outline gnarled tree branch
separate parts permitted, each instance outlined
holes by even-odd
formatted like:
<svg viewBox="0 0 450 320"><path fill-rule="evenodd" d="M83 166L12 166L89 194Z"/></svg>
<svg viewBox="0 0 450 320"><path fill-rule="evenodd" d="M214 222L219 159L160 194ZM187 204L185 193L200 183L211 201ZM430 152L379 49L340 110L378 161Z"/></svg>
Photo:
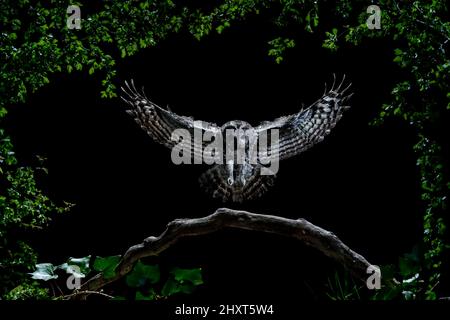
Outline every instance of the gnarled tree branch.
<svg viewBox="0 0 450 320"><path fill-rule="evenodd" d="M341 264L356 277L364 281L368 276L366 272L370 263L362 256L352 250L339 239L336 235L313 224L304 219L295 220L276 216L258 214L224 208L220 208L214 213L206 217L189 219L177 219L169 223L165 231L158 237L148 237L141 243L130 247L123 256L121 261L117 267L115 276L107 280L101 273L93 277L82 286L82 290L95 291L121 278L131 271L136 261L145 257L158 255L183 237L204 235L215 232L224 228L231 228L258 231L277 234L297 239L314 248Z"/></svg>

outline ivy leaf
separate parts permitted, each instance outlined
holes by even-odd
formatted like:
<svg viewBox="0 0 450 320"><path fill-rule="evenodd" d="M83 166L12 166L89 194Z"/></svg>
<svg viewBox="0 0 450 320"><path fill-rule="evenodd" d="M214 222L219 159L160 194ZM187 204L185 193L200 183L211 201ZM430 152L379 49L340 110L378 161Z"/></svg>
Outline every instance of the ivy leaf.
<svg viewBox="0 0 450 320"><path fill-rule="evenodd" d="M90 263L91 255L88 255L88 256L80 258L76 258L70 257L67 262L68 264L73 265L80 267L81 272L86 273L86 274L90 272Z"/></svg>
<svg viewBox="0 0 450 320"><path fill-rule="evenodd" d="M32 279L47 281L51 279L57 279L59 275L53 274L56 269L56 268L53 264L49 263L43 263L39 264L36 264L36 270L32 273L28 273L32 275Z"/></svg>
<svg viewBox="0 0 450 320"><path fill-rule="evenodd" d="M79 270L81 269L76 267L78 266L74 266L67 263L60 264L62 265L57 266L57 269L61 269L62 270L67 272L65 273L71 274L76 278L84 278L85 276L86 275Z"/></svg>
<svg viewBox="0 0 450 320"><path fill-rule="evenodd" d="M177 293L184 293L189 294L193 292L195 288L195 285L189 282L186 282L182 283L172 278L169 278L166 282L161 291L161 295L167 297Z"/></svg>
<svg viewBox="0 0 450 320"><path fill-rule="evenodd" d="M160 270L158 265L145 265L139 260L134 267L132 272L126 277L126 282L128 286L136 288L145 285L147 281L153 284L157 283L160 279Z"/></svg>
<svg viewBox="0 0 450 320"><path fill-rule="evenodd" d="M203 282L201 271L201 268L188 269L174 268L171 272L174 276L175 280L176 280L182 283L186 281L188 281L192 283L192 284L196 286L204 283Z"/></svg>
<svg viewBox="0 0 450 320"><path fill-rule="evenodd" d="M176 293L180 292L179 287L179 283L173 279L171 278L169 278L166 282L161 291L161 294L166 297L170 296Z"/></svg>
<svg viewBox="0 0 450 320"><path fill-rule="evenodd" d="M188 269L174 268L169 272L173 275L173 279L172 277L168 279L162 289L161 294L164 296L170 296L177 293L184 293L188 294L192 293L196 286L203 284L203 281L201 272L201 268Z"/></svg>
<svg viewBox="0 0 450 320"><path fill-rule="evenodd" d="M96 258L93 265L94 270L101 272L102 272L105 279L109 279L115 276L115 270L120 261L121 256L119 255L115 255L117 256L100 257L96 257Z"/></svg>
<svg viewBox="0 0 450 320"><path fill-rule="evenodd" d="M154 290L152 289L151 288L148 295L145 295L139 291L137 293L136 291L135 300L155 300L156 298L156 294Z"/></svg>
<svg viewBox="0 0 450 320"><path fill-rule="evenodd" d="M69 258L67 262L60 265L56 268L66 271L66 273L74 275L77 278L84 278L90 271L89 265L91 256L90 255L85 257L79 258L72 258L74 257Z"/></svg>

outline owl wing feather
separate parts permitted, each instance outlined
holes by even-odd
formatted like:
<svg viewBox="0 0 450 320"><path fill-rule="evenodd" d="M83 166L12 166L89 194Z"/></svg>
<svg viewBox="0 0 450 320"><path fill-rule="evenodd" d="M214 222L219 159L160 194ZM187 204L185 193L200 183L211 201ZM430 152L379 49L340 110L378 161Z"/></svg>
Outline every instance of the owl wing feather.
<svg viewBox="0 0 450 320"><path fill-rule="evenodd" d="M195 130L201 130L202 137L206 130L214 136L220 133L220 128L215 124L202 121L194 121L193 118L179 115L169 110L163 108L150 101L146 96L143 90L140 93L136 88L132 79L130 84L125 80L125 87L121 88L124 93L121 97L131 108L126 111L141 127L145 131L152 137L154 141L172 149L177 143L187 148L192 151L192 155L202 157L204 148L207 142L195 143L194 138L194 134ZM184 129L188 131L191 137L191 141L183 141L173 138L173 132L177 129Z"/></svg>
<svg viewBox="0 0 450 320"><path fill-rule="evenodd" d="M263 155L259 154L259 159L266 158L262 161L274 160L277 158L276 153L278 153L278 160L286 159L299 154L314 145L322 141L330 132L341 118L343 111L350 107L344 103L353 95L345 95L346 91L350 88L351 82L347 87L343 88L343 84L345 80L345 75L340 84L335 89L336 77L334 76L333 84L330 90L325 89L324 93L321 98L307 108L302 110L298 113L278 118L271 122L265 122L254 128L259 136L263 133L270 137L269 131L273 129L278 129L279 135L279 142L267 146L268 153Z"/></svg>

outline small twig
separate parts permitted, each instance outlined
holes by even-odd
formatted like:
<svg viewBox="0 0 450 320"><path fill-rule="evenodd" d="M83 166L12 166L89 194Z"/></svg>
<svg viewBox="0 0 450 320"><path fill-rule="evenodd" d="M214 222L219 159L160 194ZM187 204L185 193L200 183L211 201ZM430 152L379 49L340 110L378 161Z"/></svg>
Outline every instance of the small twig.
<svg viewBox="0 0 450 320"><path fill-rule="evenodd" d="M53 296L56 296L56 292L54 286L54 284L50 281L49 283L52 293Z"/></svg>
<svg viewBox="0 0 450 320"><path fill-rule="evenodd" d="M64 294L64 293L56 281L54 283L55 286L58 290L62 297Z"/></svg>
<svg viewBox="0 0 450 320"><path fill-rule="evenodd" d="M66 300L74 299L75 297L84 296L90 295L93 294L99 295L110 299L114 298L114 296L109 295L102 292L96 291L86 290L82 290L84 291L78 291L68 295L63 296L62 298Z"/></svg>

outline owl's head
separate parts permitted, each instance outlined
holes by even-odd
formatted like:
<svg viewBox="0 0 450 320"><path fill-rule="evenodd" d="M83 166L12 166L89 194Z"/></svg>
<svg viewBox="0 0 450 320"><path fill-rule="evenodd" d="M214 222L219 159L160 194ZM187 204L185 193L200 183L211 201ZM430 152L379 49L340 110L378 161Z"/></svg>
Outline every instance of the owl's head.
<svg viewBox="0 0 450 320"><path fill-rule="evenodd" d="M248 130L252 128L252 126L248 123L244 121L238 120L233 120L235 121L230 121L224 124L221 129L224 133L227 130Z"/></svg>

